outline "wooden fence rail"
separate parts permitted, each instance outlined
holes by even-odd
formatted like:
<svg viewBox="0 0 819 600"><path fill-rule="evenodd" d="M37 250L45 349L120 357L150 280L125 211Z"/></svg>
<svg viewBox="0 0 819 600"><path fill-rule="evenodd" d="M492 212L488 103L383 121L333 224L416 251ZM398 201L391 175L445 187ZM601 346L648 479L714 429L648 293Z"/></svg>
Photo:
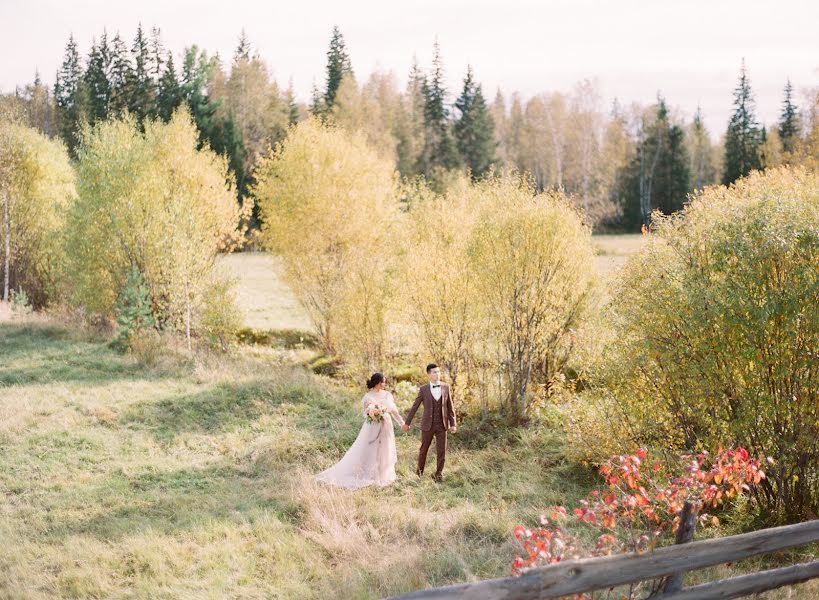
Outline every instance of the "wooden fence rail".
<svg viewBox="0 0 819 600"><path fill-rule="evenodd" d="M758 555L819 542L819 519L798 524L765 529L749 533L658 548L642 554L626 554L567 561L551 565L526 570L521 576L493 579L424 590L394 597L403 600L544 600L665 577ZM786 585L803 582L819 576L819 560L809 563L740 576L696 586L655 596L655 600L675 600L733 598Z"/></svg>

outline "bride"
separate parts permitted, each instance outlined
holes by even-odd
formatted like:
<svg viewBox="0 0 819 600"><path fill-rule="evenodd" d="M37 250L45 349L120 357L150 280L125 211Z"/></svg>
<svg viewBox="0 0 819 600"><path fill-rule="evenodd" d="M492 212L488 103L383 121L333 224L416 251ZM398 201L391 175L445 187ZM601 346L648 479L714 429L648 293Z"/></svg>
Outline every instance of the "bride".
<svg viewBox="0 0 819 600"><path fill-rule="evenodd" d="M362 415L365 420L357 438L340 461L316 476L317 481L353 490L370 485L386 486L396 480L395 466L397 459L396 445L392 418L396 420L399 426L403 426L404 421L397 409L392 394L385 390L386 380L382 373L374 373L367 382L368 392L362 397ZM383 409L382 419L372 422L367 413L379 412L379 408Z"/></svg>

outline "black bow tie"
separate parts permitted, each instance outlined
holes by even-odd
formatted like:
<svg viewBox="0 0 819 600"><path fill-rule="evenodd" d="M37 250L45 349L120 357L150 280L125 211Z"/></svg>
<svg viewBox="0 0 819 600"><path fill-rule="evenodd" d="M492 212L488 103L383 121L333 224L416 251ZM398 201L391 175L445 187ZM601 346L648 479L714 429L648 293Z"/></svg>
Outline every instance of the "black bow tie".
<svg viewBox="0 0 819 600"><path fill-rule="evenodd" d="M432 384L431 387L434 388L439 388L440 386L440 384Z"/></svg>

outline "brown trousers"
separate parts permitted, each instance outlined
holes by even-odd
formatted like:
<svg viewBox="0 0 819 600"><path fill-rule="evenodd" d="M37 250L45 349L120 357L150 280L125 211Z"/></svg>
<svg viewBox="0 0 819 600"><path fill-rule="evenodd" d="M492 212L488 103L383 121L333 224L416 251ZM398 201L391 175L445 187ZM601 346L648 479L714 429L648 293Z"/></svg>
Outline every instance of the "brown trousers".
<svg viewBox="0 0 819 600"><path fill-rule="evenodd" d="M447 430L442 427L438 428L434 427L427 431L422 431L421 446L419 452L417 474L423 474L427 458L428 450L434 436L436 441L436 455L437 459L436 466L436 475L441 475L444 466L447 441Z"/></svg>

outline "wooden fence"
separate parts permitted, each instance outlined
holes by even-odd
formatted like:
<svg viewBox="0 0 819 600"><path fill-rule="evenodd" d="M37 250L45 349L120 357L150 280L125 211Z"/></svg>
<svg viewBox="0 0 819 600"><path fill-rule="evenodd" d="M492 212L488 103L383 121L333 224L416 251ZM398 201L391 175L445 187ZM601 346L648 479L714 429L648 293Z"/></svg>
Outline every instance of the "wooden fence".
<svg viewBox="0 0 819 600"><path fill-rule="evenodd" d="M678 537L678 544L639 554L626 554L567 561L527 570L521 576L486 580L418 591L396 597L402 600L501 600L545 600L661 578L665 578L657 593L651 596L652 600L703 600L735 598L809 580L819 577L819 560L735 577L682 589L682 573L767 553L819 542L819 519L798 524L771 528L744 534L687 543ZM682 536L693 535L693 528Z"/></svg>

